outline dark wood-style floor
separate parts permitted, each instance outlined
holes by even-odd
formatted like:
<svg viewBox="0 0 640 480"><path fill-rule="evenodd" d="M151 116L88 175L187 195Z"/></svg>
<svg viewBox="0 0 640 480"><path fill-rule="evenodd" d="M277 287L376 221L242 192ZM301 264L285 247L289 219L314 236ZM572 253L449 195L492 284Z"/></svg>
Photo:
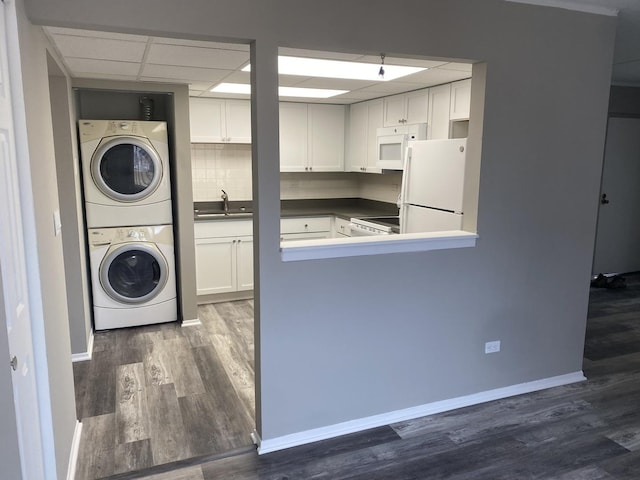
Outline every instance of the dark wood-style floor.
<svg viewBox="0 0 640 480"><path fill-rule="evenodd" d="M628 288L623 290L592 289L585 349L584 369L588 381L496 401L375 429L259 457L253 449L239 449L226 454L181 461L132 474L116 475L112 478L143 478L149 480L249 480L361 479L366 480L440 479L507 480L534 479L582 480L640 479L640 276L627 276Z"/></svg>
<svg viewBox="0 0 640 480"><path fill-rule="evenodd" d="M198 456L218 454L252 444L250 434L255 427L254 385L253 300L199 306L199 316L203 325L182 328L177 324L163 324L95 333L92 360L74 364L77 412L83 424L76 480L87 480L134 471Z"/></svg>

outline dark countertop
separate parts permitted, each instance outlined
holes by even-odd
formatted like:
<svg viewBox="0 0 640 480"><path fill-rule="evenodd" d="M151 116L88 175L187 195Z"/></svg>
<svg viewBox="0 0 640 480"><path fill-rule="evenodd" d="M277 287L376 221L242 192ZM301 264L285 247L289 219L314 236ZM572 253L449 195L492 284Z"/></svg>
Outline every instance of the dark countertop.
<svg viewBox="0 0 640 480"><path fill-rule="evenodd" d="M343 198L339 199L281 200L281 218L304 216L324 216L328 215L337 216L348 220L353 217L392 215L398 215L398 207L392 203L356 198ZM251 202L241 202L229 202L230 215L224 215L222 202L194 202L194 221L225 220L243 218L252 218Z"/></svg>

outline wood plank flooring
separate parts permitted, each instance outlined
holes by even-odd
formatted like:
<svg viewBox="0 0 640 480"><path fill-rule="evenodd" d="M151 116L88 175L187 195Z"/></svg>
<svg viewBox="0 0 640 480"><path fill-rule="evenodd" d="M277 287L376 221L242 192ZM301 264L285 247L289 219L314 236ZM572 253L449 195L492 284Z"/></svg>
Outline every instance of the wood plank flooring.
<svg viewBox="0 0 640 480"><path fill-rule="evenodd" d="M440 479L507 480L534 479L583 480L640 480L640 275L629 275L626 290L592 290L586 339L584 369L588 381L487 403L379 428L259 457L254 450L237 450L222 456L183 461L131 474L116 475L111 478L143 478L149 480L212 480L216 479L253 480L361 479L366 480Z"/></svg>
<svg viewBox="0 0 640 480"><path fill-rule="evenodd" d="M93 359L74 364L77 411L83 425L76 480L90 480L147 468L204 455L214 455L251 445L250 433L254 430L253 304L253 300L199 306L199 316L203 325L182 328L177 324L164 324L95 333Z"/></svg>

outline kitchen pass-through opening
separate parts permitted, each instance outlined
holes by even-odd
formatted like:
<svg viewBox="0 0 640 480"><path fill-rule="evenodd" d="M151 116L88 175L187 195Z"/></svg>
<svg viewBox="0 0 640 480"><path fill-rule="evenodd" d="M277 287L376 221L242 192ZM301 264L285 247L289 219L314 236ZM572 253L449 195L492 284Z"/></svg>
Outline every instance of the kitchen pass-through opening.
<svg viewBox="0 0 640 480"><path fill-rule="evenodd" d="M448 61L397 55L356 54L280 48L278 61L280 85L279 124L281 187L281 257L286 261L475 246L478 200L485 64L466 61Z"/></svg>

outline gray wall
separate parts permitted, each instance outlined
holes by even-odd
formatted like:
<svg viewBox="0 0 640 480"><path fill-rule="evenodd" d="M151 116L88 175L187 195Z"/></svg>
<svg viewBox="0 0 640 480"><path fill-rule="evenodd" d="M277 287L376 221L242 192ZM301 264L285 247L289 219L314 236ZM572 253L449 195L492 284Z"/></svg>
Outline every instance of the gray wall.
<svg viewBox="0 0 640 480"><path fill-rule="evenodd" d="M29 0L31 20L42 24L214 39L255 39L253 58L254 197L258 203L254 226L257 266L257 334L258 430L265 439L431 402L581 370L588 296L616 19L495 0L426 0L420 1L356 0L342 2L218 0L185 4L161 0L138 0L135 11L126 3L72 0ZM276 55L278 46L393 55L398 54L478 60L487 63L475 73L486 77L484 114L473 109L471 123L482 121L481 165L477 229L480 236L476 248L287 263L280 262L278 239L279 207ZM483 355L485 341L501 339L502 351L496 355Z"/></svg>
<svg viewBox="0 0 640 480"><path fill-rule="evenodd" d="M88 277L88 272L81 186L77 145L77 135L72 113L72 96L70 80L51 56L48 56L49 84L55 152L57 180L61 214L63 247L71 349L72 353L79 354L88 352L88 344L92 328L92 319Z"/></svg>
<svg viewBox="0 0 640 480"><path fill-rule="evenodd" d="M636 87L612 86L611 88L609 102L609 115L614 116L640 116L640 88Z"/></svg>
<svg viewBox="0 0 640 480"><path fill-rule="evenodd" d="M18 143L18 157L29 163L32 196L23 208L28 211L33 208L34 219L23 220L29 241L31 228L35 227L36 247L25 246L29 272L30 305L33 327L35 364L38 381L46 467L47 471L56 470L58 478L66 478L71 445L76 422L75 400L72 368L62 240L62 236L54 236L53 213L59 207L53 134L52 132L47 60L48 44L40 28L31 25L24 14L22 2L16 2L18 14L18 37L22 67L22 86L26 124L21 117L21 113L16 112L16 130L18 138L26 135L27 146ZM37 260L37 273L32 270L34 260ZM25 185L23 177L20 185Z"/></svg>

